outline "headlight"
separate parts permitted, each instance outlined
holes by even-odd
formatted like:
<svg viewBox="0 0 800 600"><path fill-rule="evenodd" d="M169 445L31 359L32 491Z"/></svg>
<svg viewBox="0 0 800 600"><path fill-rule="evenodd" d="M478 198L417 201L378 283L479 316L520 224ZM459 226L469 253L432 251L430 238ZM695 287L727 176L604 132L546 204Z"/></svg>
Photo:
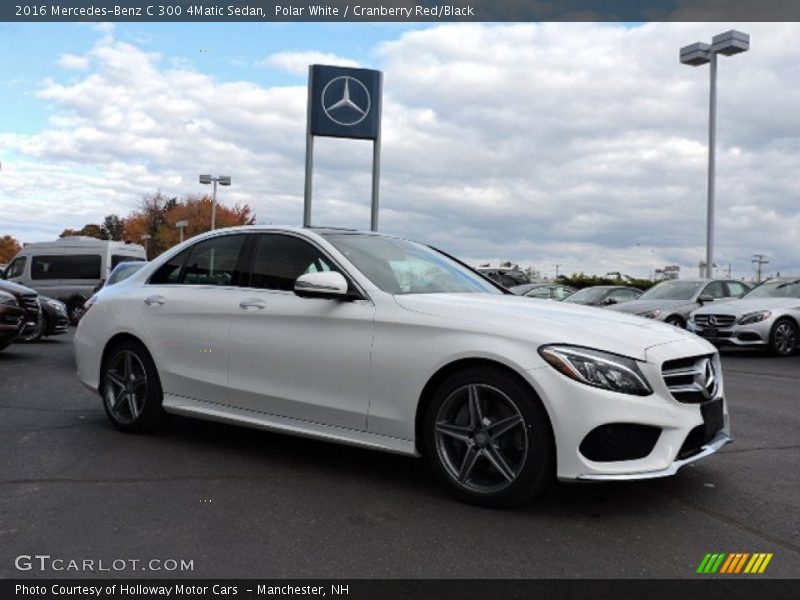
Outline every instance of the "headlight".
<svg viewBox="0 0 800 600"><path fill-rule="evenodd" d="M622 393L637 395L650 395L652 391L634 359L606 352L574 346L553 346L541 346L539 352L545 361L564 375L574 380L588 385Z"/></svg>
<svg viewBox="0 0 800 600"><path fill-rule="evenodd" d="M45 302L46 304L55 310L66 314L66 307L63 302L53 299L46 299Z"/></svg>
<svg viewBox="0 0 800 600"><path fill-rule="evenodd" d="M17 301L13 296L5 294L0 294L0 304L14 307L18 307L19 305Z"/></svg>
<svg viewBox="0 0 800 600"><path fill-rule="evenodd" d="M771 311L758 311L756 312L748 313L739 318L738 324L742 325L758 323L771 317L772 315Z"/></svg>
<svg viewBox="0 0 800 600"><path fill-rule="evenodd" d="M663 311L659 309L655 309L644 313L639 313L639 316L646 317L644 318L654 319L658 317L661 313Z"/></svg>

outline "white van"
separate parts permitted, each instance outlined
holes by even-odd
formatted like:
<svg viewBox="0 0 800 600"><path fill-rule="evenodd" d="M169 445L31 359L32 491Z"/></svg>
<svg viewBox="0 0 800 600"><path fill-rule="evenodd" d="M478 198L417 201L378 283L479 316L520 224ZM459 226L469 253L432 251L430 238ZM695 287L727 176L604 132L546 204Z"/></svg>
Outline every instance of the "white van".
<svg viewBox="0 0 800 600"><path fill-rule="evenodd" d="M76 322L84 303L92 294L95 287L107 278L111 270L118 264L125 261L146 261L144 246L122 242L101 240L89 237L78 236L61 238L55 241L26 244L6 268L3 278L32 288L41 294L59 299L66 304L71 319Z"/></svg>

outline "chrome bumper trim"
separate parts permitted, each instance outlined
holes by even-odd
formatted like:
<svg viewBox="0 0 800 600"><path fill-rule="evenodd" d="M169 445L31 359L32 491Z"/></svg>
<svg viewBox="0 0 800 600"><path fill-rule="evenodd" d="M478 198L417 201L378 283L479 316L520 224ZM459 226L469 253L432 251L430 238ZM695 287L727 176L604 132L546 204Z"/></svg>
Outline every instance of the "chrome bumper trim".
<svg viewBox="0 0 800 600"><path fill-rule="evenodd" d="M713 454L726 445L733 442L733 439L727 434L720 432L707 444L701 447L701 451L697 454L688 458L675 461L665 469L654 471L612 474L593 474L579 475L577 479L583 481L622 481L652 479L670 476L674 475L679 469L685 465L696 461Z"/></svg>

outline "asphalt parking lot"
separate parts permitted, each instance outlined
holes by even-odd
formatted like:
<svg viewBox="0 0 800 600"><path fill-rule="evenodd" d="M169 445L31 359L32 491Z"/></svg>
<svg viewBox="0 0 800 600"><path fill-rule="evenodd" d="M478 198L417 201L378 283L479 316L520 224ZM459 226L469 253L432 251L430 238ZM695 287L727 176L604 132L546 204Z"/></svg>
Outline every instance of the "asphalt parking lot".
<svg viewBox="0 0 800 600"><path fill-rule="evenodd" d="M781 360L752 352L724 351L723 362L735 444L666 480L616 484L558 484L534 503L507 512L481 509L454 502L437 487L422 461L218 424L175 418L164 433L139 437L116 432L107 421L99 399L76 380L70 334L31 345L13 345L0 353L0 577L43 576L14 569L14 558L21 554L45 554L66 559L193 559L194 571L174 575L186 577L389 577L513 577L692 577L706 552L774 552L774 557L763 577L800 577L800 356ZM108 575L159 577L169 573L124 571ZM82 576L87 573L49 572L45 576Z"/></svg>

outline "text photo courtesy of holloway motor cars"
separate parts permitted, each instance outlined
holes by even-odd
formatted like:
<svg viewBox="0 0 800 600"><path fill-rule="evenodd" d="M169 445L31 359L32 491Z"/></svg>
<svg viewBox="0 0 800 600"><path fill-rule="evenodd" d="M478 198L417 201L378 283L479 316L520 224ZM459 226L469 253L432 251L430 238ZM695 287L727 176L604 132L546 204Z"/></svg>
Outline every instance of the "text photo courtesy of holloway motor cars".
<svg viewBox="0 0 800 600"><path fill-rule="evenodd" d="M602 6L589 2L368 4L231 1L223 4L67 2L0 7L0 335L0 598L190 598L288 596L372 598L540 598L595 594L600 579L609 597L791 598L800 570L800 14L792 7L749 2Z"/></svg>

